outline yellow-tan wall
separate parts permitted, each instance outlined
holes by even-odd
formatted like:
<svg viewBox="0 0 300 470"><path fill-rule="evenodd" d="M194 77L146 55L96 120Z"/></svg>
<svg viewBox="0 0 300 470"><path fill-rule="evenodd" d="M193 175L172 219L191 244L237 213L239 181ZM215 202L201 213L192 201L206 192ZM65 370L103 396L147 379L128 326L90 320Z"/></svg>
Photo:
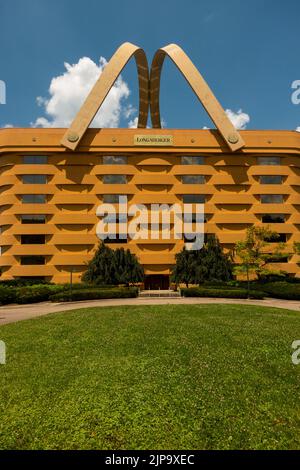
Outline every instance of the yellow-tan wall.
<svg viewBox="0 0 300 470"><path fill-rule="evenodd" d="M261 213L286 213L286 224L272 224L272 228L278 232L287 234L287 242L290 250L295 241L300 242L300 133L285 131L241 131L247 147L240 153L231 153L223 146L217 132L184 130L155 130L155 134L173 135L174 147L133 147L134 134L154 134L153 130L132 130L124 129L88 130L77 152L68 151L59 145L64 129L6 129L0 131L0 243L1 249L0 266L3 279L21 276L43 276L55 282L69 282L70 270L74 270L74 280L79 280L87 262L91 259L98 241L96 234L96 225L99 219L95 214L104 194L127 194L128 204L181 203L182 194L205 194L206 233L215 233L226 250L232 248L235 242L243 238L248 225L261 225ZM172 239L168 240L129 240L127 244L113 244L112 247L127 247L138 256L145 269L146 274L168 274L174 262L176 253L182 249L184 241ZM274 268L287 271L294 275L299 275L299 255L292 254L288 263L274 264ZM28 266L20 265L20 255L37 254L46 256L46 265ZM46 245L21 245L21 234L46 234ZM47 214L47 224L23 225L20 219L21 214ZM27 174L48 174L48 185L22 184L21 176ZM26 194L47 194L47 204L22 204L20 196ZM127 155L128 165L102 165L102 155ZM102 184L103 174L127 174L127 184ZM257 156L278 155L282 158L280 166L263 166L257 164ZM260 194L284 194L284 204L262 204L259 199ZM258 175L282 175L285 181L279 185L260 185ZM205 165L181 165L181 155L200 155L205 157ZM48 164L22 164L23 155L48 155ZM185 174L205 176L206 184L182 184L180 178Z"/></svg>

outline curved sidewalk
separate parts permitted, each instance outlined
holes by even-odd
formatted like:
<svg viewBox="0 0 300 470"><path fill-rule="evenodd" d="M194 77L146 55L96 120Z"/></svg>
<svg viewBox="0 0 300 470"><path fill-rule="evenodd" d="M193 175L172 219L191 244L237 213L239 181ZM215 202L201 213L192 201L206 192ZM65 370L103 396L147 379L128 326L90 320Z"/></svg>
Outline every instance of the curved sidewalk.
<svg viewBox="0 0 300 470"><path fill-rule="evenodd" d="M55 303L45 302L36 304L18 305L10 305L0 307L0 325L2 325L28 319L34 318L52 313L61 312L77 309L91 307L103 307L129 305L154 305L177 304L181 305L192 304L227 304L250 305L257 305L267 307L281 308L300 312L300 301L292 301L269 298L262 300L218 299L220 298L155 298L140 298L130 299L110 299L82 301L78 302Z"/></svg>

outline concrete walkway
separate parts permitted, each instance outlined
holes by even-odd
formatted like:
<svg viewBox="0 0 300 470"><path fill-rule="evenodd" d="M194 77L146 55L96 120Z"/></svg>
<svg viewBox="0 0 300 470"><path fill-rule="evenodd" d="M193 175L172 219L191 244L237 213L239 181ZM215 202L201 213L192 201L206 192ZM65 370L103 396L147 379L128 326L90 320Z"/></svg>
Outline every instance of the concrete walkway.
<svg viewBox="0 0 300 470"><path fill-rule="evenodd" d="M0 325L17 322L23 320L30 319L53 313L60 312L89 307L103 307L129 305L155 305L176 304L180 305L201 304L226 304L249 305L257 305L261 306L281 308L300 312L300 301L292 301L276 299L252 300L229 299L203 298L144 298L122 299L110 299L82 301L78 302L55 303L45 302L36 304L20 305L10 305L0 307Z"/></svg>

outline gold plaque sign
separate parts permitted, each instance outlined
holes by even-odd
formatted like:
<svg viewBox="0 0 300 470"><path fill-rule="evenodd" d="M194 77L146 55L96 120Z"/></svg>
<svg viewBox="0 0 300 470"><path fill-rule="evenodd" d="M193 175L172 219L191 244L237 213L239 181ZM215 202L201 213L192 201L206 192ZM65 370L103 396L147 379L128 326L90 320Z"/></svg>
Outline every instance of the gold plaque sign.
<svg viewBox="0 0 300 470"><path fill-rule="evenodd" d="M171 135L142 135L139 134L134 136L134 145L147 146L173 146L173 136Z"/></svg>

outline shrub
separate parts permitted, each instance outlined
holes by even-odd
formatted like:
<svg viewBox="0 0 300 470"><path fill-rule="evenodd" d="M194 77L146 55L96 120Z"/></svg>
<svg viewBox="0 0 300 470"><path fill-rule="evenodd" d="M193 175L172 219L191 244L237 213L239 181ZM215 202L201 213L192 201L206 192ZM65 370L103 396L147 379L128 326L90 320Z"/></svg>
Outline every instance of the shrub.
<svg viewBox="0 0 300 470"><path fill-rule="evenodd" d="M21 287L15 287L7 285L0 285L0 305L5 305L11 303L25 304L30 303L36 303L46 301L62 301L77 300L109 298L116 298L137 297L138 293L138 289L134 287L130 288L119 288L108 286L98 287L94 287L82 284L74 284L72 287L72 293L68 284L63 285L38 284L40 285L29 285Z"/></svg>
<svg viewBox="0 0 300 470"><path fill-rule="evenodd" d="M230 287L240 287L244 288L247 284L247 281L234 280L230 280L229 282L228 280L227 286Z"/></svg>
<svg viewBox="0 0 300 470"><path fill-rule="evenodd" d="M15 303L16 301L16 289L12 288L14 287L4 285L0 285L0 303L1 305L5 305L11 303Z"/></svg>
<svg viewBox="0 0 300 470"><path fill-rule="evenodd" d="M205 282L201 283L199 287L201 288L202 286L206 288L207 287L217 287L220 289L228 289L228 284L229 286L231 281L227 282L221 281L203 281Z"/></svg>
<svg viewBox="0 0 300 470"><path fill-rule="evenodd" d="M98 285L91 283L74 283L76 284L72 284L72 290L95 289L95 288L99 289L113 289L117 287L116 285ZM70 283L63 285L65 291L69 291L71 290Z"/></svg>
<svg viewBox="0 0 300 470"><path fill-rule="evenodd" d="M133 298L138 296L138 289L135 287L131 287L129 288L121 288L105 289L99 288L81 289L77 289L71 292L64 291L50 296L50 300L53 302L61 302L87 300L105 299L116 298Z"/></svg>
<svg viewBox="0 0 300 470"><path fill-rule="evenodd" d="M64 290L64 286L56 285L46 285L42 284L40 285L36 285L20 287L15 289L16 293L16 299L17 303L21 304L32 303L40 302L49 300L49 297L54 294L60 292Z"/></svg>
<svg viewBox="0 0 300 470"><path fill-rule="evenodd" d="M285 280L287 282L293 284L300 284L300 277L296 277L288 276L290 277L286 277Z"/></svg>
<svg viewBox="0 0 300 470"><path fill-rule="evenodd" d="M189 288L181 289L181 295L185 297L207 297L224 298L228 298L247 299L247 290L240 288L230 288L224 289L204 287L206 288L197 287L195 288ZM257 299L262 299L265 295L265 293L260 291L254 291L254 290L250 292L250 298Z"/></svg>
<svg viewBox="0 0 300 470"><path fill-rule="evenodd" d="M282 281L284 282L276 282L268 284L264 284L262 287L263 291L270 296L276 298L290 300L300 300L300 285L298 284L294 284L286 282Z"/></svg>
<svg viewBox="0 0 300 470"><path fill-rule="evenodd" d="M280 282L285 281L289 282L288 280L290 277L288 273L281 271L277 271L279 272L273 272L261 274L257 282L264 284L267 283Z"/></svg>
<svg viewBox="0 0 300 470"><path fill-rule="evenodd" d="M242 281L236 281L232 280L227 282L217 281L205 281L198 286L200 288L215 288L219 290L224 290L222 289L228 290L239 288L246 289L247 287L247 280L246 282Z"/></svg>
<svg viewBox="0 0 300 470"><path fill-rule="evenodd" d="M13 278L15 279L0 280L0 286L2 285L4 286L19 287L35 285L42 285L40 284L47 285L54 285L50 282L45 280L39 279L34 279L36 278L31 279Z"/></svg>
<svg viewBox="0 0 300 470"><path fill-rule="evenodd" d="M250 290L249 298L252 299L259 299L257 300L265 298L266 296L265 292L261 290L256 289L251 291Z"/></svg>

